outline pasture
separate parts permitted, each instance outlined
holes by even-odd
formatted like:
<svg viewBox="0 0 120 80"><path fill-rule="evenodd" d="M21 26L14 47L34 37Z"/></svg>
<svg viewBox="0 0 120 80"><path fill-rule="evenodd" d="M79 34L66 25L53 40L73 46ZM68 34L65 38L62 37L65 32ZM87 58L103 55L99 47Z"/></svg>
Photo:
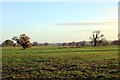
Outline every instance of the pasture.
<svg viewBox="0 0 120 80"><path fill-rule="evenodd" d="M112 46L86 47L77 48L63 47L49 47L45 46L47 47L35 47L24 50L21 50L20 51L21 47L3 47L2 50L2 75L3 79L11 79L16 78L14 79L25 78L30 78L31 80L35 79L34 80L38 79L39 80L49 79L56 80L62 79L69 80L107 80L118 80L119 74L120 76L120 71L117 69L119 68L118 63L118 47L116 46Z"/></svg>

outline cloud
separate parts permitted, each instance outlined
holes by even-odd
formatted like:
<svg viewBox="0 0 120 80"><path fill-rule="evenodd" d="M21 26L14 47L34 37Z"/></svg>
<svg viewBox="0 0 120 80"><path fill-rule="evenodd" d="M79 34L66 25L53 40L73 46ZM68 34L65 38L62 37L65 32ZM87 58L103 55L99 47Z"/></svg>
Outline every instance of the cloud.
<svg viewBox="0 0 120 80"><path fill-rule="evenodd" d="M57 23L57 25L70 25L68 26L72 25L71 26L77 25L75 26L79 25L77 26L82 25L100 25L105 23L99 22L98 23L96 22L97 23L91 22L85 22L81 23L79 22L77 23Z"/></svg>
<svg viewBox="0 0 120 80"><path fill-rule="evenodd" d="M118 20L115 18L110 18L108 19L99 20L91 21L77 22L68 22L64 23L66 22L60 23L55 24L58 25L60 25L63 26L61 25L65 26L63 25L67 26L65 25L70 26L81 26L79 25L83 26L96 25L106 25L113 24L117 24Z"/></svg>
<svg viewBox="0 0 120 80"><path fill-rule="evenodd" d="M118 8L116 7L112 8L107 8L98 10L97 12L101 14L101 13L104 14L118 14Z"/></svg>

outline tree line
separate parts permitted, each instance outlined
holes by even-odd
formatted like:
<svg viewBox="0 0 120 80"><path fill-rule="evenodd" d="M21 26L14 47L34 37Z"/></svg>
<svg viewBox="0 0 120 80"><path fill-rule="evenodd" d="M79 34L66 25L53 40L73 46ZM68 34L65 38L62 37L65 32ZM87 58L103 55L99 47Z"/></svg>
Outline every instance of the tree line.
<svg viewBox="0 0 120 80"><path fill-rule="evenodd" d="M12 39L13 40L8 39L1 43L0 46L4 47L7 46L22 46L24 49L28 47L35 46L71 46L76 47L91 46L103 46L116 45L120 45L120 34L118 34L118 40L111 41L111 42L106 40L104 35L100 33L99 29L98 31L96 30L97 31L93 31L91 36L90 37L90 41L84 41L86 40L77 42L74 41L66 43L65 42L61 43L47 43L49 42L41 43L35 42L31 43L29 39L31 39L27 36L25 35L27 34L21 34L19 37L19 38L14 36ZM16 42L15 44L13 41L14 39Z"/></svg>

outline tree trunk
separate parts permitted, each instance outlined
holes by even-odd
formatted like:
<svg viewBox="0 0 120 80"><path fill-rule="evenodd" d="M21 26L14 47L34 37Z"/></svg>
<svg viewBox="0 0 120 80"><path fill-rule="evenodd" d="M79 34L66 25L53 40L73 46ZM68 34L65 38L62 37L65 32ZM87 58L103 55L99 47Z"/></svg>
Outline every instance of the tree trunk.
<svg viewBox="0 0 120 80"><path fill-rule="evenodd" d="M97 46L97 41L98 40L94 39L94 46Z"/></svg>

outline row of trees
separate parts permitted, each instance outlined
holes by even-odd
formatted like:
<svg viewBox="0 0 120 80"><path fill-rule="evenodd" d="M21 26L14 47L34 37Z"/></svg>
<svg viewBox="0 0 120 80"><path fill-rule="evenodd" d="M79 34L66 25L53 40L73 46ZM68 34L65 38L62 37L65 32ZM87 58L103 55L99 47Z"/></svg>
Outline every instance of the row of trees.
<svg viewBox="0 0 120 80"><path fill-rule="evenodd" d="M29 45L34 46L77 46L77 47L89 45L90 46L94 45L92 46L99 46L114 45L120 45L120 38L118 40L113 40L115 41L110 42L105 39L104 35L99 32L101 31L93 31L91 36L90 37L91 41L88 42L84 41L76 42L72 41L74 42L64 43L47 43L49 42L42 43L34 42L31 44L29 39L31 39L29 37L24 34L20 35L18 40L18 37L13 37L12 39L16 41L18 42L16 43L20 43L16 46L19 46L23 44L24 45L25 44L27 46L31 46ZM1 45L2 46L14 46L17 44L15 43L11 40L8 39L4 41ZM120 35L119 33L119 38L120 36Z"/></svg>
<svg viewBox="0 0 120 80"><path fill-rule="evenodd" d="M59 43L55 45L59 46L77 46L77 47L89 45L97 46L101 46L114 45L119 45L120 43L120 38L117 40L110 42L106 40L103 34L101 34L99 30L97 31L98 30L94 31L93 31L91 36L90 37L91 41L89 43L85 41L75 42L74 41L69 43ZM43 46L52 45L48 43L40 44L36 42L33 42L33 46L37 46L41 45ZM118 36L119 38L120 36L120 32ZM54 45L56 44L52 44Z"/></svg>
<svg viewBox="0 0 120 80"><path fill-rule="evenodd" d="M89 41L84 41L76 42L72 41L74 42L64 43L66 42L62 43L47 43L49 42L42 43L34 42L33 41L32 46L74 46L78 47L85 46L92 46L93 45L94 47L93 41L87 42ZM120 41L116 40L112 41L106 41L108 40L103 41L99 40L101 41L98 41L96 46L105 46L112 45L116 45L120 44ZM7 39L9 40L5 40L0 46L4 46L2 47L7 46L20 46L20 44L17 44L13 42L14 41Z"/></svg>

